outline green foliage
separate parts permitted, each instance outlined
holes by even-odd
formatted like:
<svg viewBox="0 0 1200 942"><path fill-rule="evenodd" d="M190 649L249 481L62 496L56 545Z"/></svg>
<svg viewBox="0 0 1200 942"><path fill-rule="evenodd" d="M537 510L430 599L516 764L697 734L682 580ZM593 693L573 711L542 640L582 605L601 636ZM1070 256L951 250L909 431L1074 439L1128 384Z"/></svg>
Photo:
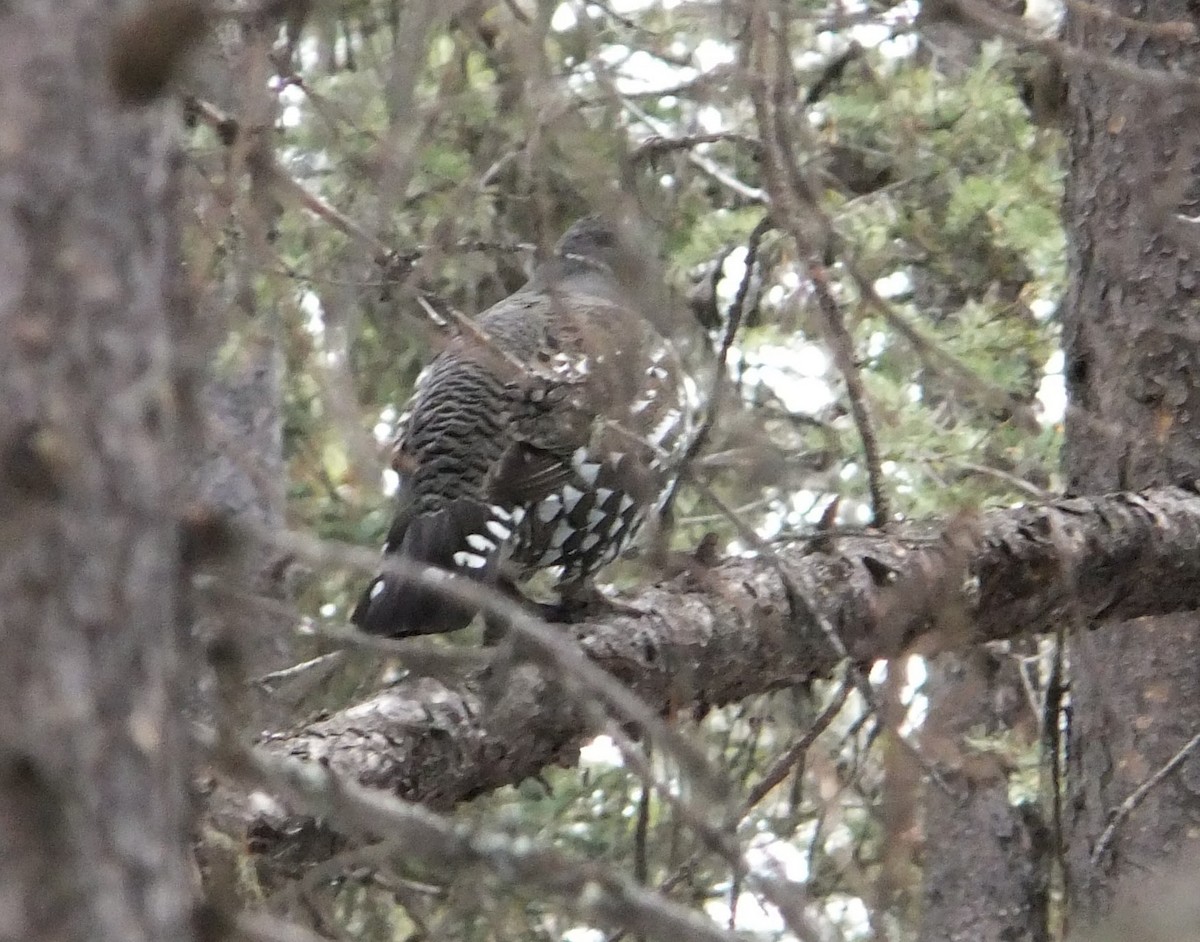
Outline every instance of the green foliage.
<svg viewBox="0 0 1200 942"><path fill-rule="evenodd" d="M655 224L678 296L694 273L745 241L766 210L699 164L715 165L750 190L768 186L753 148L727 139L670 151L652 161L632 154L650 133L683 136L712 125L756 139L753 115L733 64L700 75L697 49L725 48L735 64L741 20L713 5L654 5L617 17L602 5L575 8L575 26L550 30L551 5L524 19L507 6L477 10L433 27L403 121L389 119L387 84L406 80L392 66L411 36L395 34L396 4L363 0L330 13L321 33L300 43L297 70L304 83L279 96L287 105L272 142L282 171L396 252L424 250L411 275L383 266L371 248L290 202L274 221L274 239L251 251L232 223L252 229L256 208L203 129L195 132L198 201L215 206L188 237L194 260L227 304L254 322L266 316L287 364L284 398L290 524L329 538L376 546L388 527L391 501L379 489L394 423L419 369L441 342L413 292L419 288L473 314L520 284L522 257L502 246L550 239L586 207L623 210L637 204ZM990 43L963 77L948 79L912 57L866 50L803 115L802 161L820 183L817 196L841 243L824 264L861 373L894 512L914 519L1007 504L1057 485L1058 423L1029 423L1044 369L1057 347L1057 325L1043 313L1064 290L1059 140L1031 126L1014 88L1009 54ZM868 486L861 442L833 357L813 376L797 372L801 352L826 346L826 331L804 258L777 232L763 241L761 286L734 351L734 395L725 404L709 452L742 449L743 465L698 473L766 535L807 529L836 495L847 525L866 520ZM777 836L808 855L812 899L863 899L880 866L879 769L853 702L812 749L808 763L745 817L741 834ZM522 832L628 871L634 864L640 783L619 766L549 773L548 782L493 794L461 810L464 821L503 819ZM827 691L819 684L810 695L774 695L716 712L692 731L743 788L753 784L778 753L808 727ZM729 868L657 797L650 802L645 867L655 885L692 861L680 892L700 901L728 882ZM445 938L558 938L572 925L532 900L475 900L437 924L455 926ZM400 938L414 926L389 895L351 882L338 895L342 925L358 938ZM297 601L308 617L342 623L363 579L325 571L302 578ZM676 544L689 550L708 529L732 540L732 530L698 492L683 492ZM708 391L714 336L682 317L679 332L703 394ZM630 76L604 69L636 50L670 96L620 91ZM813 18L793 21L793 49L814 49L825 5L812 3ZM892 285L887 316L864 296L862 282ZM825 394L795 404L799 380L819 385ZM896 330L897 318L927 339L923 350ZM741 275L733 273L717 294L726 308ZM637 561L623 571L631 581L650 576ZM863 929L847 917L840 924L850 938ZM430 918L436 899L416 906Z"/></svg>

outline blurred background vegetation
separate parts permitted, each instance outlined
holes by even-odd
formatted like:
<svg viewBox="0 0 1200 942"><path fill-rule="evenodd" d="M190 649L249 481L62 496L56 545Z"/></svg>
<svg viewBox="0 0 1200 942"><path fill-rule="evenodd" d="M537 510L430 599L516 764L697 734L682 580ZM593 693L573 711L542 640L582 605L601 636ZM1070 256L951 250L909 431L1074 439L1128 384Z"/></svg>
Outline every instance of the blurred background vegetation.
<svg viewBox="0 0 1200 942"><path fill-rule="evenodd" d="M315 5L281 26L233 17L193 64L186 186L188 266L203 309L210 314L221 377L268 376L251 394L254 407L278 420L287 487L282 513L290 527L374 548L390 523L389 445L416 374L443 341L428 308L474 314L518 287L533 259L580 213L596 211L637 217L659 254L666 291L658 303L710 409L716 356L743 279L749 292L732 346L718 423L678 500L672 546L690 551L711 531L726 553L749 549L705 492L708 488L766 540L805 538L837 499L835 526L859 529L873 520L868 459L820 305L820 281L837 304L875 438L888 520L918 520L1005 506L1059 491L1058 456L1064 402L1056 309L1064 289L1061 138L1051 115L1031 112L1037 63L958 24L938 22L914 3L793 0L780 18L791 51L790 140L813 199L801 228L814 234L814 256L802 258L786 233L768 230L747 273L748 243L771 203L745 57L746 9L726 0L576 2L343 0ZM830 703L841 706L810 748L746 814L739 832L753 864L808 882L809 913L823 938L916 938L920 872L889 859L885 785L895 734L838 682L821 682L676 721L748 796ZM582 764L459 806L455 815L560 845L628 872L760 940L786 937L781 920L631 775L604 737L585 749ZM464 874L449 886L406 868L400 856L390 877L354 864L286 892L324 933L359 939L606 939L606 934L538 901L489 893L487 874ZM362 578L342 571L300 571L284 593L309 626L344 624ZM1016 770L1014 798L1038 802L1042 782L1028 729L978 731L977 737ZM887 683L906 735L920 729L926 708L924 660L893 662ZM1044 652L1034 645L1003 654L1019 667L1030 703L1040 702ZM646 554L610 571L621 585L655 578ZM293 712L294 723L352 697L344 687ZM380 680L377 664L349 687ZM446 643L478 644L474 628ZM1054 23L1025 17L1033 34Z"/></svg>

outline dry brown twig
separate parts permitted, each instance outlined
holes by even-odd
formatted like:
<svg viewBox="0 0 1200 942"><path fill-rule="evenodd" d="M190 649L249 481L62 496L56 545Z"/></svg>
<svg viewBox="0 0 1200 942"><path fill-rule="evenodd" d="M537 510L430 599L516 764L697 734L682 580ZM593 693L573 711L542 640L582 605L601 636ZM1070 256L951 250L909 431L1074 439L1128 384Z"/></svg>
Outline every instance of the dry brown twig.
<svg viewBox="0 0 1200 942"><path fill-rule="evenodd" d="M715 161L688 148L685 154L685 159L707 176L728 189L741 199L754 203L767 203L765 192L742 181ZM665 139L670 133L670 128L633 102L627 94L618 96L622 108L649 128L656 137Z"/></svg>
<svg viewBox="0 0 1200 942"><path fill-rule="evenodd" d="M645 756L621 729L610 725L608 733L634 771L663 801L674 809L708 849L728 862L737 883L744 881L754 887L779 910L788 928L801 940L816 940L819 935L798 903L803 897L802 887L792 881L751 869L737 844L737 825L744 816L726 803L716 809L710 804L701 805L683 798L676 783L662 781L653 771Z"/></svg>
<svg viewBox="0 0 1200 942"><path fill-rule="evenodd" d="M832 292L822 259L823 247L832 242L832 224L817 215L817 188L804 175L794 152L793 129L789 116L797 82L786 39L788 24L785 8L779 7L780 21L773 30L767 27L769 15L760 7L751 16L751 25L744 38L742 58L749 72L748 85L763 146L764 170L775 223L791 237L807 268L824 322L824 334L846 387L850 408L862 445L875 526L886 526L889 514L883 481L877 438L853 348L853 342ZM805 225L802 220L817 217L818 225Z"/></svg>
<svg viewBox="0 0 1200 942"><path fill-rule="evenodd" d="M740 805L735 817L739 825L744 822L749 813L771 793L798 765L818 738L830 725L844 706L851 686L850 679L845 677L833 697L801 737L774 760L771 765ZM697 851L657 886L660 893L670 892L688 878L700 864L703 856ZM622 931L609 936L605 942L620 942L627 934Z"/></svg>

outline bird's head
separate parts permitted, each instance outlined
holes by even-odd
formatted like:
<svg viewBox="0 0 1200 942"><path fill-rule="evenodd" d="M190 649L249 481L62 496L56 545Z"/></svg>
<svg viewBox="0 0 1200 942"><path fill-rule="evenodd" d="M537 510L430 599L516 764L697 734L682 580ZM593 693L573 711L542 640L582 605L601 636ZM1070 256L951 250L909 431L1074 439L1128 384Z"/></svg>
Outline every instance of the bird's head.
<svg viewBox="0 0 1200 942"><path fill-rule="evenodd" d="M617 226L601 216L593 214L581 218L571 225L560 238L554 248L554 254L561 258L599 263L614 270L620 267L627 249Z"/></svg>
<svg viewBox="0 0 1200 942"><path fill-rule="evenodd" d="M610 298L621 303L629 303L653 318L673 309L664 294L665 281L655 246L641 226L634 220L591 214L578 219L561 236L549 257L535 271L530 284L542 288L570 281L575 291Z"/></svg>

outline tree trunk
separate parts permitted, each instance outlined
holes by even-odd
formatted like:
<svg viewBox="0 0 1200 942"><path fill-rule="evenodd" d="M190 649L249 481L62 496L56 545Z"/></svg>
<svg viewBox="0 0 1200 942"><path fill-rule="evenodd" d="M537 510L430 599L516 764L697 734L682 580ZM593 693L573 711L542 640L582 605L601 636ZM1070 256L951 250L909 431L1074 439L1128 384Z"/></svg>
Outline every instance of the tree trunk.
<svg viewBox="0 0 1200 942"><path fill-rule="evenodd" d="M160 109L123 107L116 101L106 73L114 4L90 0L47 0L0 5L0 401L0 824L0 940L185 941L192 938L187 842L188 801L181 689L181 634L177 606L180 559L173 485L178 472L180 394L170 356L185 317L171 213L174 182L170 141Z"/></svg>
<svg viewBox="0 0 1200 942"><path fill-rule="evenodd" d="M1200 293L1199 250L1174 215L1199 213L1193 167L1199 127L1193 103L1181 95L1096 69L1070 73L1068 107L1069 171L1065 207L1069 238L1070 291L1063 308L1069 402L1065 461L1069 487L1075 493L1101 493L1175 481L1200 474L1200 345L1195 312ZM1121 625L1077 616L1070 660L1071 721L1068 750L1069 791L1064 818L1071 909L1078 924L1088 923L1145 880L1200 849L1200 758L1191 756L1149 790L1127 815L1113 816L1117 809L1200 730L1200 619L1190 614ZM1069 6L1066 34L1069 43L1161 74L1194 75L1200 62L1200 43L1179 41L1179 30L1153 32ZM1177 0L1150 5L1130 0L1110 0L1099 7L1121 17L1195 22L1192 4Z"/></svg>
<svg viewBox="0 0 1200 942"><path fill-rule="evenodd" d="M286 562L278 553L265 552L259 547L245 547L218 560L206 589L195 593L192 631L195 644L204 651L226 653L207 660L194 679L193 711L210 724L223 711L222 721L255 732L287 726L292 717L283 698L270 696L246 680L294 663L295 619L287 603ZM272 528L283 527L287 475L282 446L282 363L270 340L250 340L244 344L235 362L215 371L201 394L205 431L201 459L195 464L190 489L204 511L230 515L233 519ZM261 603L263 599L279 603L276 609ZM222 679L217 668L236 675ZM219 312L213 312L212 321L221 323ZM236 652L233 665L228 657Z"/></svg>
<svg viewBox="0 0 1200 942"><path fill-rule="evenodd" d="M937 763L945 785L926 783L924 799L925 832L921 939L925 942L999 942L1012 939L1045 942L1049 938L1047 864L1049 846L1042 824L1031 808L1009 802L1009 769L1000 754L971 747L969 737L1005 733L1027 741L1037 738L1038 723L1021 686L1015 660L981 648L963 655L943 654L933 664L929 683L929 712L921 734L922 752Z"/></svg>

